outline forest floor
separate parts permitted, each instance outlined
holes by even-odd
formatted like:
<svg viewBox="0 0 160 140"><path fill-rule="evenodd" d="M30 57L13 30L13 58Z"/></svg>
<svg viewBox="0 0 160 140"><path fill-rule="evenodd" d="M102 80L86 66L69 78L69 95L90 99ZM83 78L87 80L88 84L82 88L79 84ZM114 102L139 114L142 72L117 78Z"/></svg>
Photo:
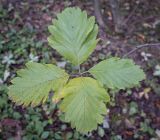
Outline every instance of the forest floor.
<svg viewBox="0 0 160 140"><path fill-rule="evenodd" d="M48 100L47 104L34 108L29 107L25 108L16 105L8 99L7 92L7 87L19 68L23 68L25 63L30 60L37 62L56 64L61 67L66 68L69 72L76 69L68 63L54 50L47 44L47 37L49 33L47 28L55 17L57 13L61 12L65 7L76 6L87 11L88 15L94 15L94 7L92 1L82 0L62 1L64 0L34 0L23 1L19 0L0 0L0 28L0 110L0 139L5 140L49 140L53 139L58 140L160 140L160 45L144 47L125 57L131 58L139 65L143 68L146 74L146 78L141 84L141 86L132 89L117 91L110 91L112 96L112 101L109 106L109 113L106 117L103 124L99 126L97 130L87 135L81 135L73 129L71 129L70 125L62 122L63 118L63 114L58 110L56 105L52 101ZM129 52L142 44L154 44L160 42L160 2L157 0L123 0L120 4L120 9L125 21L124 28L121 33L116 33L114 30L114 26L112 18L111 9L109 5L105 0L101 0L102 4L103 13L106 25L106 29L99 27L99 36L100 40L95 51L90 57L88 61L81 65L82 71L87 70L96 63L112 56L124 57Z"/></svg>

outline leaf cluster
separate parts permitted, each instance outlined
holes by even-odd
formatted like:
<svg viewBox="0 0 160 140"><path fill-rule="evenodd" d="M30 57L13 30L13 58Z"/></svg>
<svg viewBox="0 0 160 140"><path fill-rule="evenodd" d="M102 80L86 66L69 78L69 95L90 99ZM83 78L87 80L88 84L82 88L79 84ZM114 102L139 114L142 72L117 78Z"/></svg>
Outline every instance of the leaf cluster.
<svg viewBox="0 0 160 140"><path fill-rule="evenodd" d="M29 106L27 105L36 106L45 102L49 95L50 90L54 92L53 100L62 100L60 104L60 110L65 113L65 121L71 123L71 126L81 133L86 133L91 131L97 128L97 125L102 123L107 111L106 107L106 103L110 101L110 97L108 93L107 94L107 89L121 89L130 88L136 85L145 78L144 72L130 59L123 59L112 57L112 58L102 61L87 71L94 77L81 77L69 79L69 75L63 70L54 65L50 64L43 64L32 62L28 62L25 69L20 70L17 72L18 76L12 80L12 84L9 88L9 97L15 102L20 105ZM49 32L52 34L48 37L48 41L51 47L58 51L60 54L74 65L80 66L90 55L94 50L98 41L97 36L98 31L98 27L95 23L95 17L88 17L86 12L82 11L78 8L67 8L59 14L58 13L57 17L49 27ZM106 88L105 90L104 85Z"/></svg>

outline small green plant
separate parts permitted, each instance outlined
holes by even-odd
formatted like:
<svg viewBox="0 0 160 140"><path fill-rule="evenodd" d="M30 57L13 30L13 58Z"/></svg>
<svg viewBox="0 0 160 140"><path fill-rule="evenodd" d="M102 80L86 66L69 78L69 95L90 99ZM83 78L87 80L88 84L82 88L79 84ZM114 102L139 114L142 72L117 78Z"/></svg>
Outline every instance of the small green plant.
<svg viewBox="0 0 160 140"><path fill-rule="evenodd" d="M145 74L132 60L128 59L121 59L116 57L112 57L99 63L87 71L82 73L79 68L79 77L73 78L69 78L70 76L65 71L58 67L54 65L50 64L43 64L32 62L28 62L26 65L26 69L22 69L17 72L18 76L12 80L12 84L9 88L9 97L15 102L19 105L28 106L36 106L40 104L45 102L49 95L49 93L52 89L54 92L53 100L61 100L59 107L61 111L65 113L65 121L71 123L71 126L81 133L86 133L91 131L97 128L97 125L102 123L107 111L106 107L106 103L110 101L110 97L108 93L107 94L107 89L121 89L130 88L136 85L145 78ZM49 44L74 65L79 67L88 58L95 48L98 41L97 36L98 31L98 27L95 23L95 18L93 17L88 18L86 12L82 11L78 8L67 8L61 13L57 15L57 19L49 27L49 31L51 34L48 38ZM86 72L90 73L94 77L83 77L83 73L87 73Z"/></svg>

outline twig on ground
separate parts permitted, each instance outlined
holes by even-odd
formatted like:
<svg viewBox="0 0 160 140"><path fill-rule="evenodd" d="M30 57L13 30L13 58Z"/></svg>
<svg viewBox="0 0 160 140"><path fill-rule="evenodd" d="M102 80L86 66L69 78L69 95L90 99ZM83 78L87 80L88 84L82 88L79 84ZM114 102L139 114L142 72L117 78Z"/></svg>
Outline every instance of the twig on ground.
<svg viewBox="0 0 160 140"><path fill-rule="evenodd" d="M150 44L146 43L148 44L144 44L137 46L135 46L135 48L123 56L123 58L127 57L136 51L144 47L158 47L159 46L160 48L160 43L156 43Z"/></svg>
<svg viewBox="0 0 160 140"><path fill-rule="evenodd" d="M137 4L128 16L124 21L124 22L121 23L123 24L127 24L128 22L134 14L136 11L139 5L140 4Z"/></svg>

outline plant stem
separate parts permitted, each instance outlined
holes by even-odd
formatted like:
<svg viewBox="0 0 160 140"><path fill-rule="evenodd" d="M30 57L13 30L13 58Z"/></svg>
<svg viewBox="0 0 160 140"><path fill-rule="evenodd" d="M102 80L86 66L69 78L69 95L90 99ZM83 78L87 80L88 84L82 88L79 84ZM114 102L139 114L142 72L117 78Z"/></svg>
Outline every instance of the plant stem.
<svg viewBox="0 0 160 140"><path fill-rule="evenodd" d="M81 75L81 72L80 65L78 65L79 74Z"/></svg>
<svg viewBox="0 0 160 140"><path fill-rule="evenodd" d="M76 74L72 74L69 76L81 76L86 73L88 73L88 71L84 71L84 72Z"/></svg>
<svg viewBox="0 0 160 140"><path fill-rule="evenodd" d="M86 72L82 72L81 75L86 74L84 73L88 73L88 71L84 71Z"/></svg>
<svg viewBox="0 0 160 140"><path fill-rule="evenodd" d="M71 74L70 77L74 77L79 76L79 74Z"/></svg>

